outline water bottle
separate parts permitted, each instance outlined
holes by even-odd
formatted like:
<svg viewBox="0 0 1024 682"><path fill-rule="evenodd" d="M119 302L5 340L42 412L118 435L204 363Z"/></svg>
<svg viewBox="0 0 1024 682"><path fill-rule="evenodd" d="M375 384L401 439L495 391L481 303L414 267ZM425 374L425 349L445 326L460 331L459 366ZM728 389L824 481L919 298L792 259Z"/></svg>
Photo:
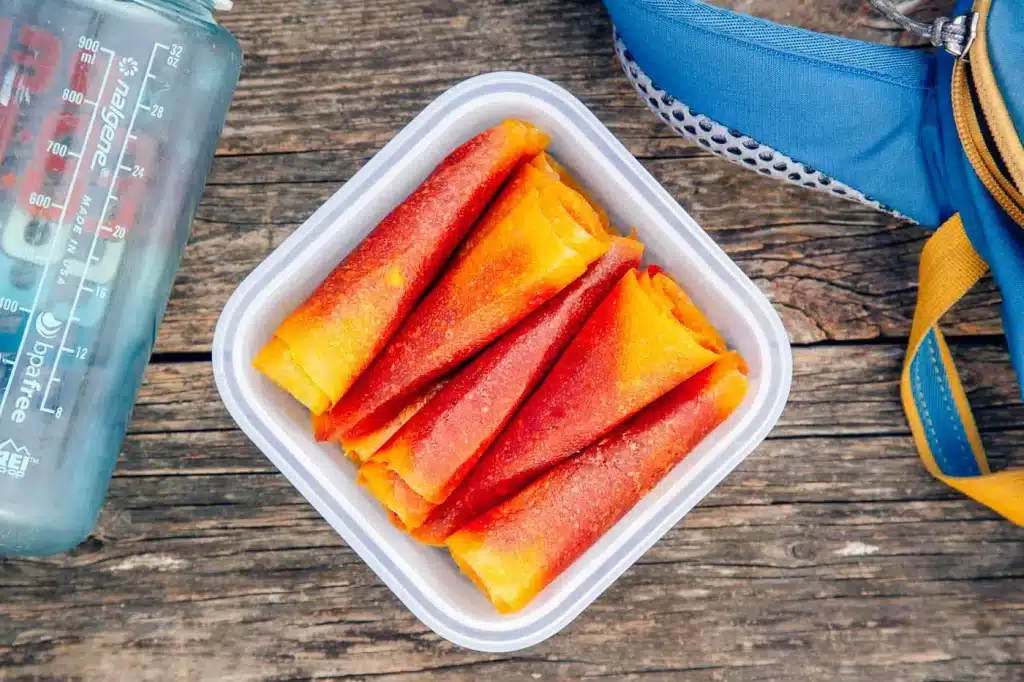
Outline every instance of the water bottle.
<svg viewBox="0 0 1024 682"><path fill-rule="evenodd" d="M241 51L233 36L215 23L214 10L230 8L230 0L1 0L0 15L0 555L50 555L72 548L85 538L96 523L188 235L240 71Z"/></svg>

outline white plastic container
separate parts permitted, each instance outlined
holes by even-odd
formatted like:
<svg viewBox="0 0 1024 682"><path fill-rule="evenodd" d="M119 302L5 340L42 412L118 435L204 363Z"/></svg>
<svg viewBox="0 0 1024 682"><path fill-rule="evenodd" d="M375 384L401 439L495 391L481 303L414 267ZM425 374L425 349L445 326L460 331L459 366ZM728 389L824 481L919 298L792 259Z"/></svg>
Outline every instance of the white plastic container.
<svg viewBox="0 0 1024 682"><path fill-rule="evenodd" d="M484 652L508 652L535 645L560 631L751 453L776 424L789 394L792 370L790 345L781 321L761 292L583 104L563 89L541 78L515 73L497 73L470 79L442 95L420 114L239 286L224 310L217 326L213 352L214 371L221 396L241 428L419 619L443 637L459 645ZM526 119L552 135L551 151L609 211L619 229L635 227L647 247L648 261L664 266L688 291L750 365L751 390L742 407L594 547L518 615L500 616L480 591L465 578L445 551L420 545L392 526L382 508L356 482L356 467L333 445L314 442L307 410L253 369L250 363L277 326L380 221L418 185L447 154L468 138L509 117Z"/></svg>

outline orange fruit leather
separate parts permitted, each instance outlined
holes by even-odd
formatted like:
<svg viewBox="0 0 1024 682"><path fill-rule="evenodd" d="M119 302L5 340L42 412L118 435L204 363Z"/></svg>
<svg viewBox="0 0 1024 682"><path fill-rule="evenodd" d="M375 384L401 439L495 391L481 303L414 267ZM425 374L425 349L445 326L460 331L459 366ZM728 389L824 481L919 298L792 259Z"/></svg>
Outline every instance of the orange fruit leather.
<svg viewBox="0 0 1024 682"><path fill-rule="evenodd" d="M440 377L456 369L584 274L590 265L608 250L611 238L586 200L549 174L528 163L523 166L485 216L464 247L454 257L451 266L415 310L375 362L339 403L317 420L318 437L331 440L358 437L392 421L415 395ZM577 214L587 222L578 222Z"/></svg>
<svg viewBox="0 0 1024 682"><path fill-rule="evenodd" d="M641 412L638 416L580 454L549 471L519 494L474 520L446 540L450 552L463 571L483 590L500 613L511 613L523 608L600 539L702 441L735 411L749 390L743 362L736 353L727 355Z"/></svg>
<svg viewBox="0 0 1024 682"><path fill-rule="evenodd" d="M410 531L418 527L434 507L448 498L540 381L597 306L627 271L641 264L644 246L633 240L616 237L607 253L592 265L586 274L519 324L459 372L445 388L406 424L360 471L360 480L399 520L399 525Z"/></svg>
<svg viewBox="0 0 1024 682"><path fill-rule="evenodd" d="M649 272L629 271L599 306L535 392L454 493L445 500L413 534L427 544L442 544L450 535L477 516L519 492L535 478L592 443L654 401L712 364L719 355L703 346L696 334L681 323L674 313L674 302L653 284Z"/></svg>
<svg viewBox="0 0 1024 682"><path fill-rule="evenodd" d="M341 443L342 447L351 460L357 464L363 464L370 460L397 432L437 396L446 384L447 380L441 380L416 396L390 421L377 429L367 433L350 438L342 439ZM314 419L314 435L320 420Z"/></svg>
<svg viewBox="0 0 1024 682"><path fill-rule="evenodd" d="M549 138L529 123L511 119L471 139L447 157L409 197L393 210L374 230L276 330L273 337L254 359L254 366L316 414L322 414L338 402L389 341L508 178L525 160L534 158L549 144Z"/></svg>

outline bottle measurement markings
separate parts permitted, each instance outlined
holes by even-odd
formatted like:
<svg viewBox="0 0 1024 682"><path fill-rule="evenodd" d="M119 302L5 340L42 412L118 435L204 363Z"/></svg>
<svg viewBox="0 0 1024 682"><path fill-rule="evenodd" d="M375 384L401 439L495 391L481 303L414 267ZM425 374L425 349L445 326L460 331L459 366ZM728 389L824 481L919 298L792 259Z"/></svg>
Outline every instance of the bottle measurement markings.
<svg viewBox="0 0 1024 682"><path fill-rule="evenodd" d="M118 231L102 225L95 231L69 314L69 321L64 327L63 334L58 345L58 351L43 393L40 410L47 413L56 415L60 408L49 408L48 402L53 386L61 381L57 376L63 357L70 354L80 357L85 357L80 348L70 348L67 343L72 328L78 320L76 313L81 302L83 293L97 295L99 291L87 286L87 280L90 268L102 260L96 255L101 233ZM124 133L124 140L113 168L108 191L100 214L101 221L105 219L112 204L119 200L115 192L122 172L127 172L124 160L130 143L138 138L134 133L140 111L152 112L152 108L143 104L148 82L154 78L153 69L158 54L162 51L172 52L172 46L156 43L152 49L144 77L141 83L132 114ZM118 65L123 76L134 74L138 66L132 58L121 58ZM121 94L122 101L126 95L123 88L124 80L119 78L119 90L115 91L114 98ZM98 156L93 161L102 160L104 170L108 170L107 159L109 145L100 160ZM120 115L114 113L114 118L121 119L124 115L122 110ZM105 123L112 117L104 116Z"/></svg>
<svg viewBox="0 0 1024 682"><path fill-rule="evenodd" d="M27 319L12 366L11 379L6 383L0 403L0 417L1 419L18 377L18 372L25 354L27 340L34 327L32 323L37 311L57 246L61 243L61 239L54 239L30 308L26 311ZM92 111L85 133L85 137L80 151L73 154L76 161L57 225L58 236L67 225L68 204L76 189L83 163L92 142L100 109L96 100L90 104L83 101L82 105L91 107ZM17 389L20 394L16 400L16 409L12 411L10 419L16 423L24 422L27 415L27 402L30 396L35 396L35 386L39 383L32 379L26 379L23 383L28 385ZM102 100L106 92L115 59L114 51L97 45L93 53L100 52L107 56L107 62L99 91L98 100ZM39 369L30 357L28 369L35 369L37 374Z"/></svg>

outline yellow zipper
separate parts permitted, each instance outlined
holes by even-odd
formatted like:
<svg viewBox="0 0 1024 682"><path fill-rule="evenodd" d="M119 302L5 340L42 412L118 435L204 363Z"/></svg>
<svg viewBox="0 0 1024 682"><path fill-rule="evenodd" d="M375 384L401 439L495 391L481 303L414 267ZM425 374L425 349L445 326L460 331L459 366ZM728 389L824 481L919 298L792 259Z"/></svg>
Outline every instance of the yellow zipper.
<svg viewBox="0 0 1024 682"><path fill-rule="evenodd" d="M1004 174L995 156L999 153L989 148L972 94L967 62L962 59L955 64L953 74L952 93L954 117L966 155L985 186L996 201L1020 226L1024 227L1024 197L1013 181ZM979 31L978 40L971 52L972 72L975 76L987 66L991 79L985 79L979 93L985 118L1000 148L1009 152L1009 157L1001 156L1009 168L1014 168L1024 150L1010 119L1004 119L1003 114L1009 115L1002 100L993 103L992 96L999 97L998 92L987 56L987 43L984 39L983 31ZM981 29L987 28L986 21L991 0L979 0L975 8L982 12ZM1006 125L1006 120L1010 121L1008 132Z"/></svg>
<svg viewBox="0 0 1024 682"><path fill-rule="evenodd" d="M954 67L952 95L955 122L967 156L983 183L1003 209L1013 217L1015 221L1024 226L1024 197L1002 172L987 146L969 87L969 81L965 62L958 62Z"/></svg>
<svg viewBox="0 0 1024 682"><path fill-rule="evenodd" d="M996 148L993 152L999 155L1013 182L1019 188L1024 189L1024 145L1010 113L1003 99L988 52L988 20L993 0L976 0L974 10L979 15L975 43L971 51L970 64L974 90L976 91L987 126L994 140Z"/></svg>

